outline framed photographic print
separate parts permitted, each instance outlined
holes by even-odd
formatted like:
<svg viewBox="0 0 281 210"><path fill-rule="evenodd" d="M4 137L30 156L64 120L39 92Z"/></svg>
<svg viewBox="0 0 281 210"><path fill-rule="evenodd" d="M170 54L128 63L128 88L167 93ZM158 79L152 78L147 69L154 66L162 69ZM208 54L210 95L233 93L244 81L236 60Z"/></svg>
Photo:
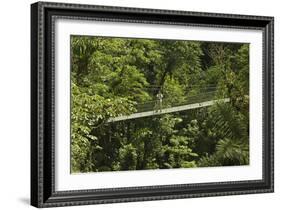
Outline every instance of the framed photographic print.
<svg viewBox="0 0 281 210"><path fill-rule="evenodd" d="M273 17L237 15L103 6L39 2L31 5L31 173L31 205L38 207L46 207L185 198L226 195L273 192L273 43Z"/></svg>

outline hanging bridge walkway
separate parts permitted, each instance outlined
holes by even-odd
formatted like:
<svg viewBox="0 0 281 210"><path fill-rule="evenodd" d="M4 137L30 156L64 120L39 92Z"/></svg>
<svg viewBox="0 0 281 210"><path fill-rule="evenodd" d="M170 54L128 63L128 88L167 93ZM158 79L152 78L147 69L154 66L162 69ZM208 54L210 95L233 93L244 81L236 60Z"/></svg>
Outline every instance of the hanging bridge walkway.
<svg viewBox="0 0 281 210"><path fill-rule="evenodd" d="M216 91L215 89L205 92L196 94L192 96L186 97L185 101L179 102L174 102L170 101L173 99L165 99L165 95L163 100L158 99L137 104L136 107L136 112L129 115L124 115L108 119L108 122L114 122L126 120L152 116L183 111L199 108L204 107L211 106L217 103L225 103L230 101L229 98L217 99L215 99L215 95ZM175 98L174 101L176 100Z"/></svg>

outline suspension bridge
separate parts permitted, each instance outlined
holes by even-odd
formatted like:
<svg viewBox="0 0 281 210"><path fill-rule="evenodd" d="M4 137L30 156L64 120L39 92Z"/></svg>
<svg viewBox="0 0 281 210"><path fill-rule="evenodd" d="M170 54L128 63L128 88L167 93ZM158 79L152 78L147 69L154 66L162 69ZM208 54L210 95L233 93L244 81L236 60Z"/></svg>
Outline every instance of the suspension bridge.
<svg viewBox="0 0 281 210"><path fill-rule="evenodd" d="M139 118L152 116L183 111L204 107L211 106L217 103L226 103L230 101L229 98L216 99L215 96L216 91L216 87L208 87L203 91L186 97L184 101L177 101L177 99L166 97L161 94L161 98L157 98L156 100L153 100L142 103L138 103L136 106L136 112L129 115L123 115L116 117L108 119L108 122L114 122L126 120Z"/></svg>

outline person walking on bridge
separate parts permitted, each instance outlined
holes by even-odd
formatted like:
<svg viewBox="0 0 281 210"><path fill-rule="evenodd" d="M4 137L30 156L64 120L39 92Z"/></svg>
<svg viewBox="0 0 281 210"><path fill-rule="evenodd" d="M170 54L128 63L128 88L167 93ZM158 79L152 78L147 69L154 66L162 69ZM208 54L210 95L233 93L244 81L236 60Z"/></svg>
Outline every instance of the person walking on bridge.
<svg viewBox="0 0 281 210"><path fill-rule="evenodd" d="M160 89L156 96L157 98L157 108L156 106L157 109L155 110L161 112L162 108L163 94L162 95L161 91Z"/></svg>

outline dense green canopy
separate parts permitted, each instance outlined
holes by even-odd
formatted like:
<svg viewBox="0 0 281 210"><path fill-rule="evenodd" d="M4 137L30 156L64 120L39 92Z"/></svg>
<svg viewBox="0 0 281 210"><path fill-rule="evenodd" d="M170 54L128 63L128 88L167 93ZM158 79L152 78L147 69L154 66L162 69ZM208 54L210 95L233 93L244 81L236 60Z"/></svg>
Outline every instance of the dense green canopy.
<svg viewBox="0 0 281 210"><path fill-rule="evenodd" d="M88 172L169 168L238 165L249 164L249 44L165 40L145 39L113 38L79 36L71 36L71 43L71 172ZM230 98L230 103L218 103L212 106L136 119L108 123L108 119L123 115L129 115L137 111L139 104L151 104L158 100L156 96L160 91L163 95L163 104L170 107L190 100L195 97L203 100L207 93L211 93L213 98Z"/></svg>

